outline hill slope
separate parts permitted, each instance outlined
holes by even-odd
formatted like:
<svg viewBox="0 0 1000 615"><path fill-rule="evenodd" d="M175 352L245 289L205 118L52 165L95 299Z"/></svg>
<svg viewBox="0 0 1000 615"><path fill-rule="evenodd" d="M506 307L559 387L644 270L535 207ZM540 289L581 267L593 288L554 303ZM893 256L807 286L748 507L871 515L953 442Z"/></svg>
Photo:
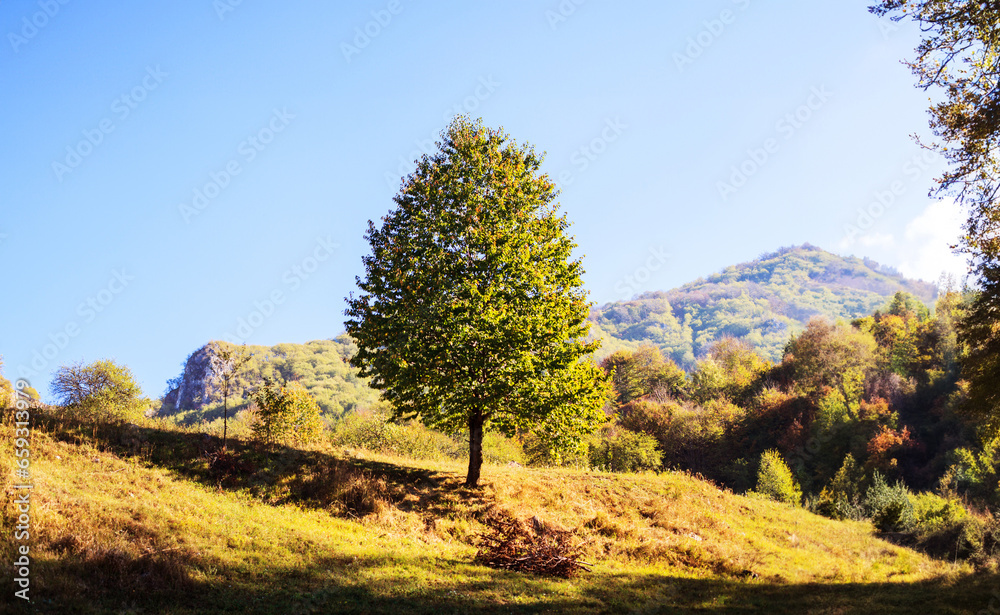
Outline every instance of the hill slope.
<svg viewBox="0 0 1000 615"><path fill-rule="evenodd" d="M126 447L93 441L90 428L50 431L36 426L32 443L32 595L36 612L279 613L582 613L703 611L792 613L971 613L989 604L992 579L878 539L867 524L836 522L776 503L734 495L685 474L625 475L487 466L483 490L462 490L460 465L415 463L393 458L347 456L333 449L260 451L234 440L234 452L257 470L220 480L197 454L204 435L160 428L151 423L129 435ZM504 510L524 520L535 514L548 523L578 530L594 570L568 582L494 570L473 563L475 537L490 510ZM0 469L5 490L11 489L13 449L10 440L0 441ZM9 553L15 508L10 499L2 508L4 550Z"/></svg>
<svg viewBox="0 0 1000 615"><path fill-rule="evenodd" d="M867 315L884 306L897 291L909 292L925 302L932 302L936 295L936 285L905 279L896 272L867 259L839 256L806 244L798 247L785 248L751 262L728 267L720 272L670 291L645 293L631 300L607 304L592 311L593 334L604 339L600 356L605 356L618 348L632 348L642 343L654 344L683 367L691 368L699 354L720 337L730 336L745 340L767 358L778 361L790 335L800 332L813 316L848 320Z"/></svg>

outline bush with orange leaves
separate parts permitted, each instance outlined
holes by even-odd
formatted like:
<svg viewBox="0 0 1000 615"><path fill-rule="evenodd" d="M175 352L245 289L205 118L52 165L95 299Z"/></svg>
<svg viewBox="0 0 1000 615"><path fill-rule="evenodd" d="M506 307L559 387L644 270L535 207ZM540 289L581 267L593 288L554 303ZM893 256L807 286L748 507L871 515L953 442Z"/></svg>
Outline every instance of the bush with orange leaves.
<svg viewBox="0 0 1000 615"><path fill-rule="evenodd" d="M895 430L883 424L876 435L870 439L867 445L868 460L866 464L869 468L883 471L896 470L898 466L898 455L905 450L914 446L915 442L912 438L908 427L904 426L902 430Z"/></svg>

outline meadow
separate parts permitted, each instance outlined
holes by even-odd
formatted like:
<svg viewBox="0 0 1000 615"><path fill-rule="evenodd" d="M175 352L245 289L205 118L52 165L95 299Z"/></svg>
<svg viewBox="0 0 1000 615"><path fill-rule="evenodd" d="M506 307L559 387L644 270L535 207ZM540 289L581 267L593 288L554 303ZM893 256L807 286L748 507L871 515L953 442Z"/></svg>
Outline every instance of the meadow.
<svg viewBox="0 0 1000 615"><path fill-rule="evenodd" d="M684 472L631 474L487 464L481 489L462 488L464 465L453 460L419 460L324 444L308 447L263 447L247 440L232 440L228 465L210 461L221 443L215 436L155 420L115 430L42 417L35 424L31 445L33 474L32 609L47 613L615 613L694 612L744 613L969 613L988 609L1000 579L967 564L938 560L880 538L869 522L834 521L786 504L734 494ZM497 510L575 532L593 569L571 579L555 579L491 569L475 563L477 535L485 530L484 520ZM4 547L10 554L13 505L4 509ZM4 441L0 454L4 464L13 458L12 443ZM3 467L6 492L11 490L12 468Z"/></svg>

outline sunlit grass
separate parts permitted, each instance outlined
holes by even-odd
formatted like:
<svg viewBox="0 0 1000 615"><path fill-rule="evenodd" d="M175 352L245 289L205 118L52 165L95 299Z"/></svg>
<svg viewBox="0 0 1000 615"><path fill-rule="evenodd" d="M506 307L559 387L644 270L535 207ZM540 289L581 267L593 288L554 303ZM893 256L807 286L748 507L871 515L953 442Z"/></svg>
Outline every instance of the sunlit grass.
<svg viewBox="0 0 1000 615"><path fill-rule="evenodd" d="M773 502L737 496L686 474L615 475L574 470L487 466L481 491L461 489L464 466L456 462L417 461L334 449L272 451L262 477L232 485L209 479L199 460L184 459L183 442L205 443L202 435L181 430L150 431L143 436L147 453L132 455L93 445L84 437L37 432L32 444L35 481L32 592L37 612L259 613L648 612L703 609L712 612L972 612L987 608L995 577L970 575L969 568L935 560L876 538L869 524L837 522ZM473 541L486 511L496 508L578 531L595 570L570 580L555 580L492 570L473 563ZM354 490L320 489L319 480L355 480ZM0 447L3 465L13 457L9 442ZM10 535L5 528L5 546L9 555Z"/></svg>

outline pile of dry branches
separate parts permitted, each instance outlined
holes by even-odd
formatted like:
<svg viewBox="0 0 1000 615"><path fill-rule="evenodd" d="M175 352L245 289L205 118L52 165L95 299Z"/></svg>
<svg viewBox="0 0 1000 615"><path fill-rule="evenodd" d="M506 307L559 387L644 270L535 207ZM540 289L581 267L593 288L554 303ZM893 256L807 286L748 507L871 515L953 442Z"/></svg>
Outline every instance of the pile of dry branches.
<svg viewBox="0 0 1000 615"><path fill-rule="evenodd" d="M209 473L213 478L224 481L231 478L253 474L256 470L253 463L234 452L226 449L214 451L207 451L202 455L208 462Z"/></svg>
<svg viewBox="0 0 1000 615"><path fill-rule="evenodd" d="M575 536L573 532L547 526L536 517L531 518L532 528L505 512L494 512L484 521L490 531L477 535L479 550L475 560L489 567L558 577L569 578L581 570L590 571L589 564L579 560L584 544L574 540Z"/></svg>

